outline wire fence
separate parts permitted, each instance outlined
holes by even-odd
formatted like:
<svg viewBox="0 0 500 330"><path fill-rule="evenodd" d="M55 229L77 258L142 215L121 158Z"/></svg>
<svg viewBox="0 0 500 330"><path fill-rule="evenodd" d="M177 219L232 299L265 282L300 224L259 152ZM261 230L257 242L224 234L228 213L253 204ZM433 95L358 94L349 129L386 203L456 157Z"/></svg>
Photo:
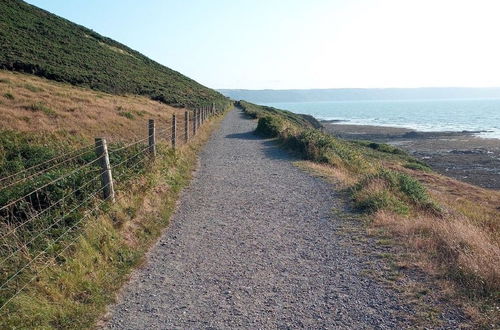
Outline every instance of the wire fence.
<svg viewBox="0 0 500 330"><path fill-rule="evenodd" d="M189 142L198 132L203 123L212 116L219 114L221 109L214 105L188 111L181 115L173 115L172 120L158 127L153 119L148 122L146 136L133 141L113 143L108 150L105 138L96 138L96 144L87 145L75 150L61 154L0 178L0 311L33 282L48 266L62 262L60 257L83 235L82 225L105 210L104 206L120 199L124 195L114 190L114 186L125 187L128 182L141 175L156 156L156 146L160 145L175 149Z"/></svg>

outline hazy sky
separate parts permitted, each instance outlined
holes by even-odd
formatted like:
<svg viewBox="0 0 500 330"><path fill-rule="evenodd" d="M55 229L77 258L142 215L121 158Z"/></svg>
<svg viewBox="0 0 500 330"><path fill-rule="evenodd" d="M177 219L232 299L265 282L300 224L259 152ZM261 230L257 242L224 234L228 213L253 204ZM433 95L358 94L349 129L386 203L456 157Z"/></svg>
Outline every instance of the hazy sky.
<svg viewBox="0 0 500 330"><path fill-rule="evenodd" d="M174 0L29 0L28 2L87 27L136 49L151 58L212 88L237 88L262 89L372 87L462 86L467 87L500 86L500 45L498 34L500 30L500 0Z"/></svg>

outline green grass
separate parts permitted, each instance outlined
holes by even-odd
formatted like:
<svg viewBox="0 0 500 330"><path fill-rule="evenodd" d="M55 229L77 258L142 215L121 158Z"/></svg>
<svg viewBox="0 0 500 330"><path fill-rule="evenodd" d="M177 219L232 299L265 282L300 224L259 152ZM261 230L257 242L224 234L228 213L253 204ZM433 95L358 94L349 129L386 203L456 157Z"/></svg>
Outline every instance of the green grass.
<svg viewBox="0 0 500 330"><path fill-rule="evenodd" d="M0 4L1 19L0 24L0 43L2 50L0 54L0 68L34 74L45 78L115 94L134 94L143 95L170 105L179 106L196 106L227 101L222 95L177 72L155 62L136 51L113 40L100 35L93 31L19 0L2 0ZM24 87L31 90L29 86Z"/></svg>
<svg viewBox="0 0 500 330"><path fill-rule="evenodd" d="M29 110L35 112L40 111L47 115L47 116L51 118L55 118L58 116L56 112L51 108L46 105L42 102L37 102L23 107L24 109Z"/></svg>
<svg viewBox="0 0 500 330"><path fill-rule="evenodd" d="M393 154L398 155L406 155L408 154L404 151L400 149L390 145L382 143L378 143L369 141L362 141L356 140L358 141L352 141L352 142L372 149L385 153Z"/></svg>
<svg viewBox="0 0 500 330"><path fill-rule="evenodd" d="M389 210L399 214L406 215L416 210L424 210L439 214L440 209L430 198L425 188L420 182L409 175L398 171L385 169L385 163L413 164L412 167L427 168L404 151L390 145L366 141L348 141L334 137L314 127L300 115L281 110L253 104L243 101L237 103L249 116L259 119L255 134L267 137L278 138L284 146L300 155L305 159L339 168L348 172L358 182L350 189L355 208L371 213L380 210Z"/></svg>
<svg viewBox="0 0 500 330"><path fill-rule="evenodd" d="M5 93L4 92L3 97L10 100L14 100L15 98L13 94L9 93Z"/></svg>
<svg viewBox="0 0 500 330"><path fill-rule="evenodd" d="M432 172L432 169L427 165L423 163L415 161L412 161L405 163L403 166L406 168L420 171L427 172Z"/></svg>
<svg viewBox="0 0 500 330"><path fill-rule="evenodd" d="M36 279L0 312L0 328L34 328L83 329L92 328L104 311L105 307L113 301L116 292L126 280L131 270L139 265L144 254L166 226L175 207L176 200L182 188L186 186L196 163L196 155L209 135L208 129L204 129L190 145L174 150L167 145L158 144L156 161L152 162L146 155L130 161L119 167L113 166L113 174L120 199L115 205L104 204L104 214L93 215L78 225L74 233L56 243L55 239L83 216L85 210L98 202L92 199L71 216L33 242L25 246L22 253L0 266L0 284L29 260L50 245L48 252L19 275L21 285L38 273ZM11 247L32 237L34 229L44 227L65 211L79 204L91 192L100 186L99 178L89 186L68 194L95 175L91 167L73 175L53 186L41 190L37 195L12 212L0 213L0 220L11 223L25 220L33 211L45 207L62 196L70 197L61 207L36 221L36 227L29 227L16 231L16 237L9 242ZM70 151L74 141L57 146L52 138L42 139L34 135L3 130L0 134L0 178L47 160L63 152ZM40 180L23 182L0 193L0 205L20 196L49 180L74 170L95 157L92 147L89 154L79 157L57 169L49 170ZM112 166L134 155L145 146L139 145L110 154L110 161ZM0 294L0 306L17 290L17 283L12 283ZM0 251L0 260L12 251L4 246ZM64 247L71 243L72 247L56 257ZM123 145L111 144L108 149L113 150ZM43 270L44 262L50 262L50 267Z"/></svg>
<svg viewBox="0 0 500 330"><path fill-rule="evenodd" d="M32 92L38 93L39 92L43 91L43 89L33 85L29 84L24 84L23 87L28 90Z"/></svg>
<svg viewBox="0 0 500 330"><path fill-rule="evenodd" d="M131 112L127 111L123 111L118 113L119 115L129 119L131 120L135 119L134 113L133 115Z"/></svg>

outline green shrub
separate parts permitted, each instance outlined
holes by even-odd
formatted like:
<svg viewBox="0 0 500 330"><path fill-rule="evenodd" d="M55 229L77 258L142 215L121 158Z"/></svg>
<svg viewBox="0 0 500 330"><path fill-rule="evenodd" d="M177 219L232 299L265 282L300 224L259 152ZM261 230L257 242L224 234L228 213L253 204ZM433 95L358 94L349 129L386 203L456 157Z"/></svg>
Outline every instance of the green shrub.
<svg viewBox="0 0 500 330"><path fill-rule="evenodd" d="M283 120L276 116L266 116L259 119L257 127L255 131L258 135L265 137L272 137L270 138L278 137L280 133L283 128Z"/></svg>

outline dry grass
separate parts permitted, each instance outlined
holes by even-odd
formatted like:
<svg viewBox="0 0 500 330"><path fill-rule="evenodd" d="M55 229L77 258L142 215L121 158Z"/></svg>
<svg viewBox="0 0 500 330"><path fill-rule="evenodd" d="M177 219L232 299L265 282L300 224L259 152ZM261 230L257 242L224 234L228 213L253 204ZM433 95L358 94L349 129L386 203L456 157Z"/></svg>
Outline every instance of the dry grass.
<svg viewBox="0 0 500 330"><path fill-rule="evenodd" d="M212 131L216 129L222 116L206 122L188 144L181 145L175 151L166 144L159 144L158 156L147 173L118 191L118 200L108 211L97 218L85 222L79 237L74 242L73 246L65 252L63 256L53 260L51 267L41 270L36 280L16 297L0 314L0 328L31 328L86 329L96 327L96 322L103 314L107 305L114 301L116 293L127 279L129 273L143 261L143 256L165 228L174 209L181 189L189 183L192 170L197 166L197 153L208 139Z"/></svg>
<svg viewBox="0 0 500 330"><path fill-rule="evenodd" d="M55 82L29 75L0 70L0 129L6 129L24 132L47 132L78 135L88 141L96 136L103 136L111 140L131 140L145 135L147 119L155 119L160 127L166 127L171 120L172 114L184 115L184 111L143 97L130 95L118 96Z"/></svg>
<svg viewBox="0 0 500 330"><path fill-rule="evenodd" d="M409 217L385 210L379 210L372 215L371 228L383 227L393 234L397 241L404 242L408 249L413 263L430 273L445 280L447 285L453 287L456 297L467 297L466 309L470 315L474 317L478 325L489 327L500 322L498 311L500 284L500 192L477 187L439 174L407 169L397 165L390 165L394 169L409 174L425 185L431 196L444 210L441 215L434 215L427 212L413 212ZM299 166L337 183L343 188L351 187L357 179L342 169L311 162L298 162ZM384 186L373 183L366 188L371 191L384 191Z"/></svg>
<svg viewBox="0 0 500 330"><path fill-rule="evenodd" d="M342 188L346 188L351 186L355 184L356 180L346 169L339 167L335 167L328 164L321 163L317 163L310 161L296 161L295 165L305 170L309 171L313 174L317 176L322 177L333 182L338 185Z"/></svg>

